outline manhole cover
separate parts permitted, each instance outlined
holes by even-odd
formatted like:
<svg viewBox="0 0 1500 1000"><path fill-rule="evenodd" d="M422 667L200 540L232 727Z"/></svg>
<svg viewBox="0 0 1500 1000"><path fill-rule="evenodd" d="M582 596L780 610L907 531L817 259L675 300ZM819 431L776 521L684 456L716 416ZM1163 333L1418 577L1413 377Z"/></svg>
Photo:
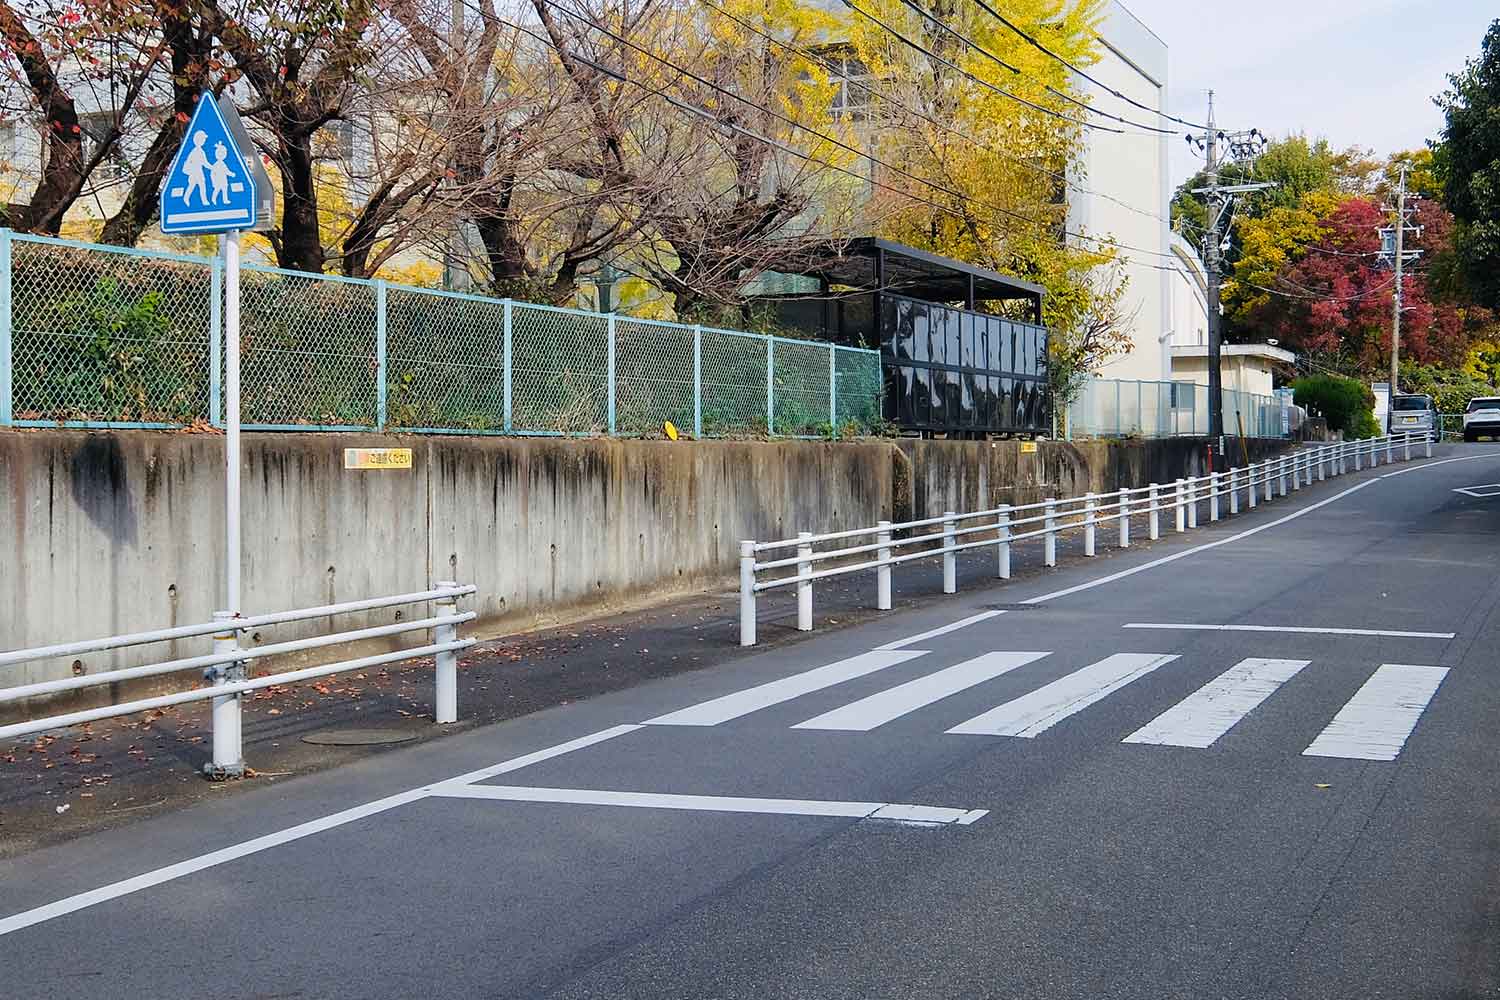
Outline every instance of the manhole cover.
<svg viewBox="0 0 1500 1000"><path fill-rule="evenodd" d="M303 737L303 742L315 745L346 746L368 746L401 743L416 740L416 734L408 731L385 729L350 728L324 731L311 734Z"/></svg>

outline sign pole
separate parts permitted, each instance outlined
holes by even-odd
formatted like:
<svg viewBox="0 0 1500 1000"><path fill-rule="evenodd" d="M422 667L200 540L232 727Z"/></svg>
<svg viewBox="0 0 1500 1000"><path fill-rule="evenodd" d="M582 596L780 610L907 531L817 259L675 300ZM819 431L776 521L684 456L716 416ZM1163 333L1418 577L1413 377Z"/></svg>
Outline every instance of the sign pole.
<svg viewBox="0 0 1500 1000"><path fill-rule="evenodd" d="M241 417L240 406L240 230L232 230L224 236L224 277L225 305L224 309L225 349L226 512L226 610L235 615L241 613L240 594L241 551L240 510L240 479L241 465L240 432Z"/></svg>

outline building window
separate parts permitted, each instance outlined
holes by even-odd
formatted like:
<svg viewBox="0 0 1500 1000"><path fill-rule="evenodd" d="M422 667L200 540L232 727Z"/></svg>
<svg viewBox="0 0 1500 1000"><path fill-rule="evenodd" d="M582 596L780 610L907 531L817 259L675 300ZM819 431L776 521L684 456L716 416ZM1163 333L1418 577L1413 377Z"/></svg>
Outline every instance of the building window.
<svg viewBox="0 0 1500 1000"><path fill-rule="evenodd" d="M355 130L352 122L344 120L332 120L324 128L329 146L329 154L341 161L346 165L352 164L354 160L354 146Z"/></svg>
<svg viewBox="0 0 1500 1000"><path fill-rule="evenodd" d="M83 140L81 152L85 165L97 155L99 147L108 139L116 118L111 111L79 114L79 124ZM110 182L127 178L130 173L130 165L122 147L123 135L116 135L107 152L94 171L92 177L99 182Z"/></svg>
<svg viewBox="0 0 1500 1000"><path fill-rule="evenodd" d="M831 109L835 117L858 122L870 120L874 111L874 96L871 90L871 84L874 79L866 66L858 59L845 53L830 53L825 62L835 87L831 103Z"/></svg>

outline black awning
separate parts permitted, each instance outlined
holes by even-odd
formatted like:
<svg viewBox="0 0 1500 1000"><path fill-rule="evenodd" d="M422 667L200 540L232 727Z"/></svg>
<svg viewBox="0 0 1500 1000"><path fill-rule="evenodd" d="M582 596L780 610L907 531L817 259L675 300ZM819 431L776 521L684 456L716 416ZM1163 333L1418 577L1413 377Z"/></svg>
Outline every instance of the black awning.
<svg viewBox="0 0 1500 1000"><path fill-rule="evenodd" d="M866 237L850 241L819 263L810 273L830 284L875 291L882 290L929 301L967 304L988 300L1023 300L1031 302L1038 310L1046 290L1040 285L884 239Z"/></svg>

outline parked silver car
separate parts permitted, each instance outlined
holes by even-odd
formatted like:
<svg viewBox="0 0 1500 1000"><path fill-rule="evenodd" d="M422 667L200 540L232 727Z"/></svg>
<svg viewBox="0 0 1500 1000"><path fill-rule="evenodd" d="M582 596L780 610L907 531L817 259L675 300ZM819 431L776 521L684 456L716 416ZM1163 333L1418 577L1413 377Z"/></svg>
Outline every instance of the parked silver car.
<svg viewBox="0 0 1500 1000"><path fill-rule="evenodd" d="M1440 422L1434 401L1431 396L1419 394L1395 395L1391 401L1388 419L1388 432L1392 434L1431 434L1438 430Z"/></svg>

